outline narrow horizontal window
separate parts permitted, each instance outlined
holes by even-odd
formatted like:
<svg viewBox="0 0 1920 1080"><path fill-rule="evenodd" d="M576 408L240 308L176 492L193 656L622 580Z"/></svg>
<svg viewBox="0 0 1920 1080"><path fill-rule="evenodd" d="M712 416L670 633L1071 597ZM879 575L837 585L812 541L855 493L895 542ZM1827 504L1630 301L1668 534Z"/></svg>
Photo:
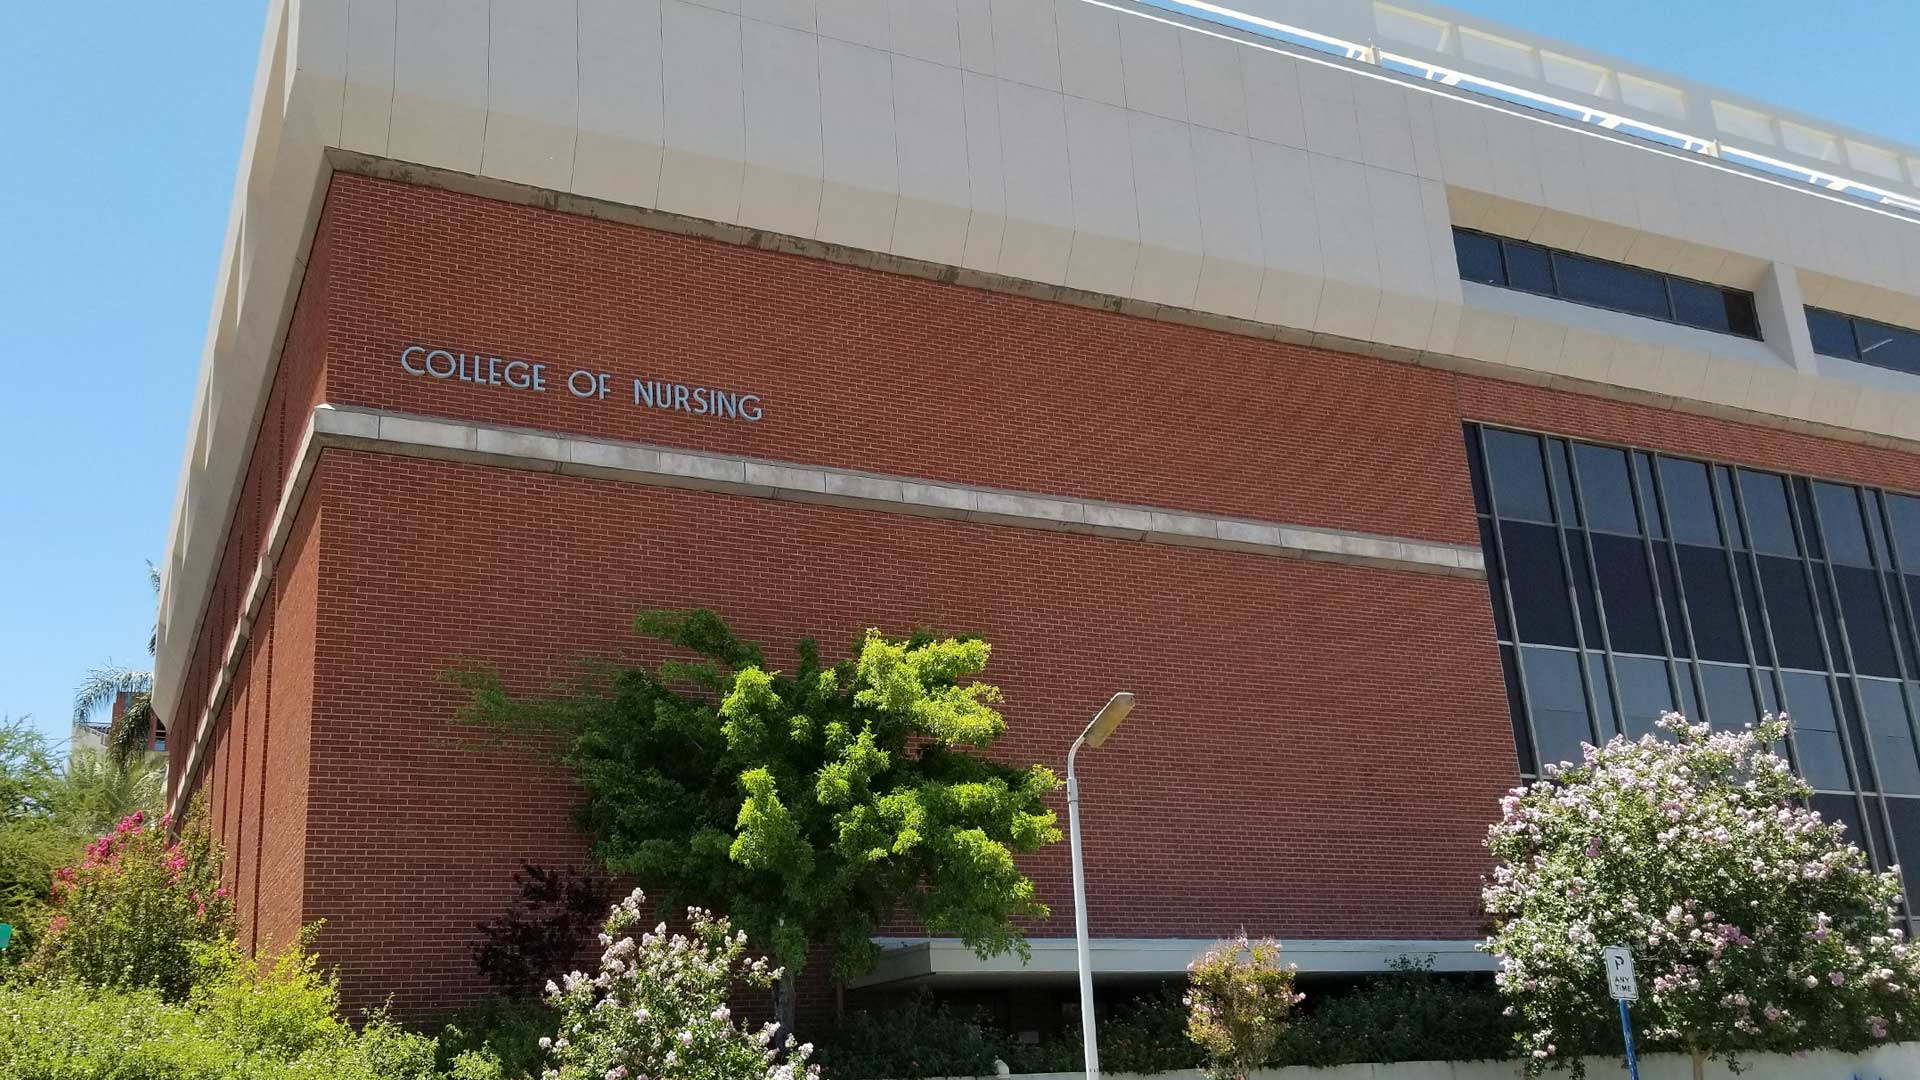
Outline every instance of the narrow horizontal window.
<svg viewBox="0 0 1920 1080"><path fill-rule="evenodd" d="M1555 297L1563 300L1721 333L1757 339L1761 337L1753 293L1469 230L1456 228L1453 233L1462 280Z"/></svg>
<svg viewBox="0 0 1920 1080"><path fill-rule="evenodd" d="M1920 331L1891 325L1864 318L1812 307L1805 309L1814 350L1823 355L1855 360L1865 364L1920 375Z"/></svg>

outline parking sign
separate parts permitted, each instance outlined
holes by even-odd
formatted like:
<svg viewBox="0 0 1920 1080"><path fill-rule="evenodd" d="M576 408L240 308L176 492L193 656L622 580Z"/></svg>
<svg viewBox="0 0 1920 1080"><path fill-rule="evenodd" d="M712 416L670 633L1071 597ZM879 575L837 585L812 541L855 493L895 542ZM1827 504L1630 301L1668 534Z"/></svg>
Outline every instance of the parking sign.
<svg viewBox="0 0 1920 1080"><path fill-rule="evenodd" d="M1603 949L1604 962L1611 996L1619 1001L1637 1001L1638 997L1636 976L1630 951L1625 946L1614 946Z"/></svg>

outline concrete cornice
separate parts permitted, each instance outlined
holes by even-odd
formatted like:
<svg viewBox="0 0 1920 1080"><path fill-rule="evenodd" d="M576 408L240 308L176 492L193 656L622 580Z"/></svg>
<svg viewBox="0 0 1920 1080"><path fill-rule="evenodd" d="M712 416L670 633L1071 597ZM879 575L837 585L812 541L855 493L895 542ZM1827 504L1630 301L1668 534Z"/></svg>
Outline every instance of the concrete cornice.
<svg viewBox="0 0 1920 1080"><path fill-rule="evenodd" d="M669 487L1153 543L1352 564L1389 570L1483 579L1485 562L1478 547L1186 512L1176 509L1069 498L743 457L323 404L310 417L288 482L268 528L266 548L255 566L235 627L226 644L208 701L193 728L193 743L173 801L177 817L198 780L218 717L323 449L340 448Z"/></svg>

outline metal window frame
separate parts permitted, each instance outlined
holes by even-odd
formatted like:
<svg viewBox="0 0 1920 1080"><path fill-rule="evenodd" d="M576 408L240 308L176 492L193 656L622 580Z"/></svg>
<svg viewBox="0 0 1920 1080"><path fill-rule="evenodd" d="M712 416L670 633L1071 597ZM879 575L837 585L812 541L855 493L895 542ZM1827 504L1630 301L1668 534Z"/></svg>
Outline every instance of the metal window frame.
<svg viewBox="0 0 1920 1080"><path fill-rule="evenodd" d="M1569 250L1549 247L1531 241L1460 226L1451 226L1454 234L1465 233L1488 238L1495 242L1500 252L1503 283L1497 285L1461 277L1476 284L1545 297L1559 301L1716 334L1757 341L1765 340L1757 315L1757 300L1752 292L1721 284L1677 275ZM1597 264L1654 276L1660 281L1666 302L1666 314L1661 316L1616 305L1569 297L1560 282L1559 260L1561 256L1582 258ZM1733 328L1730 317L1726 329L1704 326L1678 319L1671 284L1675 279L1718 291L1723 295L1738 295L1744 298L1755 314L1753 334L1747 334ZM1544 293L1514 285L1507 253L1509 245L1523 245L1546 253L1553 291Z"/></svg>

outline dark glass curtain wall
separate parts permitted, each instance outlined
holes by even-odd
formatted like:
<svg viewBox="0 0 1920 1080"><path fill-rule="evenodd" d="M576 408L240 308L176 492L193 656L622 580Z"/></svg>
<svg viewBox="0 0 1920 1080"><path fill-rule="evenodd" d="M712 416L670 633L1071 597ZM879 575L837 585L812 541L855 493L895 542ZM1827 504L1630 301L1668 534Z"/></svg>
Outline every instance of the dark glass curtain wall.
<svg viewBox="0 0 1920 1080"><path fill-rule="evenodd" d="M1882 867L1902 864L1910 896L1920 880L1920 761L1915 737L1920 701L1920 497L1486 426L1467 425L1466 438L1520 771L1535 777L1541 764L1578 759L1581 743L1646 734L1669 708L1719 728L1738 729L1769 712L1788 711L1793 722L1786 751L1816 791L1813 808L1848 825L1849 836Z"/></svg>

